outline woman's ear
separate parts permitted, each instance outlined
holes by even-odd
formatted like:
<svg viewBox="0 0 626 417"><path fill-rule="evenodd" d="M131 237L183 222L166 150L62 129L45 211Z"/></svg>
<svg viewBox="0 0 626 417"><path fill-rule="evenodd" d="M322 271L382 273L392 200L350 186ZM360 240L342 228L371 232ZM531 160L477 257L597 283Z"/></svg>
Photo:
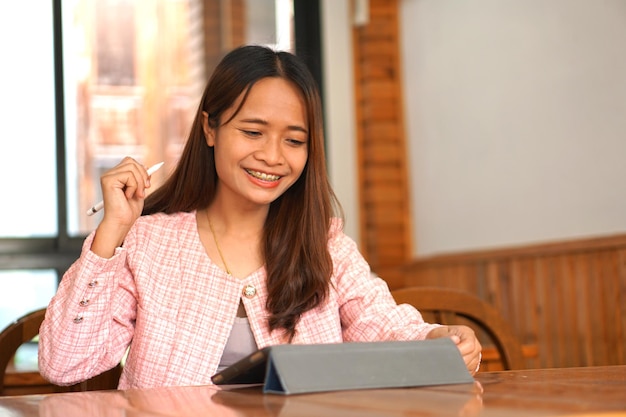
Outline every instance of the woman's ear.
<svg viewBox="0 0 626 417"><path fill-rule="evenodd" d="M202 114L202 126L205 137L207 144L209 147L213 147L215 144L215 129L211 127L210 127L208 119L209 118L209 114L208 113L203 111Z"/></svg>

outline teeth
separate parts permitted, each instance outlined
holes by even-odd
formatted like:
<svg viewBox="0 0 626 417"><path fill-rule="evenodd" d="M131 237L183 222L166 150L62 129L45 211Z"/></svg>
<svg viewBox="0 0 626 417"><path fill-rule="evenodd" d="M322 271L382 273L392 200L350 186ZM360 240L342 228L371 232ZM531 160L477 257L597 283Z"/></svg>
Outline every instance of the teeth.
<svg viewBox="0 0 626 417"><path fill-rule="evenodd" d="M247 171L248 173L253 176L264 181L276 181L281 178L280 176L276 175L268 174L256 171L248 170Z"/></svg>

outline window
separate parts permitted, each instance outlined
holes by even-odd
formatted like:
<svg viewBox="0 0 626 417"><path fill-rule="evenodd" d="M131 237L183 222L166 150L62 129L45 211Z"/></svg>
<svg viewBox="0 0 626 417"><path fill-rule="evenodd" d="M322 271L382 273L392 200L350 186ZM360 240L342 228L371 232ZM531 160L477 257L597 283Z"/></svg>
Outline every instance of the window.
<svg viewBox="0 0 626 417"><path fill-rule="evenodd" d="M0 49L4 55L0 81L0 111L2 115L2 138L0 142L0 178L3 196L0 210L0 238L50 237L57 235L57 187L55 153L55 99L54 64L51 40L53 29L51 14L52 9L49 3L44 4L33 13L33 7L25 2L19 2L14 5L1 5L0 10ZM35 27L42 35L35 37L31 35Z"/></svg>
<svg viewBox="0 0 626 417"><path fill-rule="evenodd" d="M131 156L149 165L162 161L167 164L153 178L156 187L177 161L208 75L223 53L242 43L261 43L292 50L293 9L291 0L208 1L194 0L162 0L151 2L131 0L76 0L62 3L63 23L63 60L64 64L67 194L67 231L70 236L84 235L95 228L102 217L102 212L90 217L84 215L86 209L101 199L99 177L126 156Z"/></svg>
<svg viewBox="0 0 626 417"><path fill-rule="evenodd" d="M0 275L0 281L11 283L9 292L4 290L0 292L0 329L2 329L19 317L29 312L45 307L55 292L57 287L57 273L53 270L1 270Z"/></svg>

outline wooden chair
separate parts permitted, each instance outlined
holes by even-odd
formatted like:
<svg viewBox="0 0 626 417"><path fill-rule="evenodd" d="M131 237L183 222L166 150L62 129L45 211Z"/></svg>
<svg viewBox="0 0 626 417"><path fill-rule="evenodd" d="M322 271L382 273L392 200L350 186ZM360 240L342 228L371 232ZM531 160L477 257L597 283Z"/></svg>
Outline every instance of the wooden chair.
<svg viewBox="0 0 626 417"><path fill-rule="evenodd" d="M19 394L32 394L56 392L81 391L116 389L122 369L121 365L81 383L62 387L51 384L45 380L36 372L15 373L15 375L23 374L24 378L21 379L19 383L14 381L9 389L9 384L5 384L7 366L14 356L19 347L28 342L38 335L40 326L44 318L46 309L44 308L32 312L21 317L6 327L0 334L0 395Z"/></svg>
<svg viewBox="0 0 626 417"><path fill-rule="evenodd" d="M460 324L468 325L475 331L485 348L488 348L482 336L486 334L495 347L502 363L502 368L506 370L525 368L525 362L521 345L508 325L497 310L491 305L470 293L453 289L438 287L410 287L393 290L392 295L398 304L406 303L415 306L422 314L426 321L449 325ZM483 362L485 359L485 351L483 351Z"/></svg>

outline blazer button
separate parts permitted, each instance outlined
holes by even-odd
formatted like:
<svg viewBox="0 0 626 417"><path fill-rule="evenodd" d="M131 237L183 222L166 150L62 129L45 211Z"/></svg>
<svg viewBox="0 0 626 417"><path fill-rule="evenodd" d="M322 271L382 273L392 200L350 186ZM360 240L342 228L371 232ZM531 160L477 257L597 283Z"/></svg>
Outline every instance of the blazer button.
<svg viewBox="0 0 626 417"><path fill-rule="evenodd" d="M243 290L243 295L247 298L253 298L256 294L256 289L254 286L250 285L246 285Z"/></svg>

